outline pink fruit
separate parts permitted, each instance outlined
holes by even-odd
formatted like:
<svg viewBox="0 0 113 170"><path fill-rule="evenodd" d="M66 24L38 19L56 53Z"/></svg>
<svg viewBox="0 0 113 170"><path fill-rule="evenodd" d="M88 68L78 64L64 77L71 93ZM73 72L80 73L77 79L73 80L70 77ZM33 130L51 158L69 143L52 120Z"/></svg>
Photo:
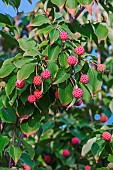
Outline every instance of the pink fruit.
<svg viewBox="0 0 113 170"><path fill-rule="evenodd" d="M16 84L16 87L20 89L24 88L25 84L25 81L23 80L21 81L17 80L15 86Z"/></svg>
<svg viewBox="0 0 113 170"><path fill-rule="evenodd" d="M42 98L42 91L38 89L37 88L34 92L34 96L38 99Z"/></svg>
<svg viewBox="0 0 113 170"><path fill-rule="evenodd" d="M70 154L69 150L68 149L64 149L66 150L63 150L62 154L64 157L68 157Z"/></svg>
<svg viewBox="0 0 113 170"><path fill-rule="evenodd" d="M68 39L68 35L67 32L60 32L60 36L59 36L61 40L65 41L66 40Z"/></svg>
<svg viewBox="0 0 113 170"><path fill-rule="evenodd" d="M85 74L80 77L80 82L84 84L90 83L89 82L89 76Z"/></svg>
<svg viewBox="0 0 113 170"><path fill-rule="evenodd" d="M75 48L75 53L80 56L84 54L85 50L83 46L79 46Z"/></svg>
<svg viewBox="0 0 113 170"><path fill-rule="evenodd" d="M27 165L26 164L23 166L23 170L31 170L31 168Z"/></svg>
<svg viewBox="0 0 113 170"><path fill-rule="evenodd" d="M34 77L33 80L34 85L38 86L42 84L42 80L40 76L38 76L38 75Z"/></svg>
<svg viewBox="0 0 113 170"><path fill-rule="evenodd" d="M76 57L74 56L69 56L67 61L69 65L73 66L77 64L78 61Z"/></svg>
<svg viewBox="0 0 113 170"><path fill-rule="evenodd" d="M87 165L85 166L85 170L91 170L91 166Z"/></svg>
<svg viewBox="0 0 113 170"><path fill-rule="evenodd" d="M100 122L104 123L105 122L108 120L108 117L104 115L100 117Z"/></svg>
<svg viewBox="0 0 113 170"><path fill-rule="evenodd" d="M75 137L73 137L71 141L73 145L78 145L80 143L79 138Z"/></svg>
<svg viewBox="0 0 113 170"><path fill-rule="evenodd" d="M77 98L81 98L83 94L83 92L81 88L76 88L78 89L74 89L72 93L73 97Z"/></svg>
<svg viewBox="0 0 113 170"><path fill-rule="evenodd" d="M49 79L51 75L50 71L48 70L44 70L41 75L43 79Z"/></svg>
<svg viewBox="0 0 113 170"><path fill-rule="evenodd" d="M74 105L79 106L82 104L82 99L81 99Z"/></svg>
<svg viewBox="0 0 113 170"><path fill-rule="evenodd" d="M51 162L51 157L49 155L45 155L44 157L44 161L48 164L52 163Z"/></svg>
<svg viewBox="0 0 113 170"><path fill-rule="evenodd" d="M37 100L36 99L35 95L29 95L28 97L28 101L29 103L33 103Z"/></svg>
<svg viewBox="0 0 113 170"><path fill-rule="evenodd" d="M112 137L112 136L109 132L105 132L102 134L102 138L106 141L110 141Z"/></svg>
<svg viewBox="0 0 113 170"><path fill-rule="evenodd" d="M59 99L58 90L56 90L55 95L56 99Z"/></svg>
<svg viewBox="0 0 113 170"><path fill-rule="evenodd" d="M97 66L97 70L102 73L103 72L105 72L106 68L107 67L103 64L98 64Z"/></svg>

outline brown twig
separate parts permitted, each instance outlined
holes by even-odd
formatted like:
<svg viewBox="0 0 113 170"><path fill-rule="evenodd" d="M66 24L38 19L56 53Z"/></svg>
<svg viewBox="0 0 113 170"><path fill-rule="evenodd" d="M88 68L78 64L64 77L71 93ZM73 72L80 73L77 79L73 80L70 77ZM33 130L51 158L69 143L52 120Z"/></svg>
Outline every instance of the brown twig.
<svg viewBox="0 0 113 170"><path fill-rule="evenodd" d="M76 14L74 18L71 17L70 20L70 24L72 24L79 16L83 11L85 8L86 7L81 7Z"/></svg>

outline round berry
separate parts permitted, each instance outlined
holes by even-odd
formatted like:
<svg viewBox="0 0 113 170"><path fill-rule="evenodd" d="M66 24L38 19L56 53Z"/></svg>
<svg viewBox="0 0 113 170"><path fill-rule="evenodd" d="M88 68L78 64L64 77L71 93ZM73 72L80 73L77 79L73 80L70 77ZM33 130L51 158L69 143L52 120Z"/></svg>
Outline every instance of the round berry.
<svg viewBox="0 0 113 170"><path fill-rule="evenodd" d="M27 165L26 164L23 166L23 170L31 170L31 168Z"/></svg>
<svg viewBox="0 0 113 170"><path fill-rule="evenodd" d="M34 85L38 86L42 84L42 80L40 76L38 76L38 75L34 77L33 80Z"/></svg>
<svg viewBox="0 0 113 170"><path fill-rule="evenodd" d="M28 101L29 103L33 103L37 100L36 99L35 95L29 95L28 97Z"/></svg>
<svg viewBox="0 0 113 170"><path fill-rule="evenodd" d="M85 50L83 46L79 46L75 48L75 53L80 56L84 54Z"/></svg>
<svg viewBox="0 0 113 170"><path fill-rule="evenodd" d="M45 155L44 157L44 161L48 164L52 163L51 162L51 157L49 155Z"/></svg>
<svg viewBox="0 0 113 170"><path fill-rule="evenodd" d="M78 145L80 143L79 138L75 137L74 136L71 140L72 144L74 145Z"/></svg>
<svg viewBox="0 0 113 170"><path fill-rule="evenodd" d="M65 41L66 40L68 39L68 35L67 32L60 32L60 36L59 36L61 40Z"/></svg>
<svg viewBox="0 0 113 170"><path fill-rule="evenodd" d="M25 81L23 80L21 81L17 80L15 86L16 84L16 87L20 89L24 88L25 84Z"/></svg>
<svg viewBox="0 0 113 170"><path fill-rule="evenodd" d="M103 123L107 121L108 121L108 117L104 115L100 117L100 122Z"/></svg>
<svg viewBox="0 0 113 170"><path fill-rule="evenodd" d="M43 94L42 96L42 91L38 89L37 88L34 92L34 96L38 99L42 98Z"/></svg>
<svg viewBox="0 0 113 170"><path fill-rule="evenodd" d="M97 66L97 70L102 73L103 72L105 72L106 68L107 67L103 64L98 64Z"/></svg>
<svg viewBox="0 0 113 170"><path fill-rule="evenodd" d="M78 89L74 89L72 93L73 97L77 98L81 98L83 94L83 92L81 88L76 88Z"/></svg>
<svg viewBox="0 0 113 170"><path fill-rule="evenodd" d="M82 99L81 99L74 105L79 106L82 104Z"/></svg>
<svg viewBox="0 0 113 170"><path fill-rule="evenodd" d="M55 95L56 99L59 99L58 90L56 90Z"/></svg>
<svg viewBox="0 0 113 170"><path fill-rule="evenodd" d="M74 56L69 56L67 61L69 65L73 66L77 64L78 61L76 57Z"/></svg>
<svg viewBox="0 0 113 170"><path fill-rule="evenodd" d="M81 75L80 80L81 83L85 84L89 83L89 76L85 74L83 75Z"/></svg>
<svg viewBox="0 0 113 170"><path fill-rule="evenodd" d="M91 166L87 165L85 166L85 170L91 170Z"/></svg>
<svg viewBox="0 0 113 170"><path fill-rule="evenodd" d="M102 138L106 141L110 141L112 137L112 136L109 132L105 132L102 134Z"/></svg>
<svg viewBox="0 0 113 170"><path fill-rule="evenodd" d="M43 79L49 79L51 75L50 71L48 70L44 70L41 75Z"/></svg>
<svg viewBox="0 0 113 170"><path fill-rule="evenodd" d="M64 149L66 150L63 150L62 154L64 157L68 157L70 154L69 150L68 149Z"/></svg>

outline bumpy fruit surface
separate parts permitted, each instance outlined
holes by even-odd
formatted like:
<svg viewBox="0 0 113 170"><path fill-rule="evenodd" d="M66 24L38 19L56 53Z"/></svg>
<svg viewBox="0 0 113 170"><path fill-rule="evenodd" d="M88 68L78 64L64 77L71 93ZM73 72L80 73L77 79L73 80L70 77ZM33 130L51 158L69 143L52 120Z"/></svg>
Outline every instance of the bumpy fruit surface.
<svg viewBox="0 0 113 170"><path fill-rule="evenodd" d="M85 74L83 75L81 75L80 80L81 83L85 84L89 83L89 76Z"/></svg>
<svg viewBox="0 0 113 170"><path fill-rule="evenodd" d="M78 61L76 57L74 56L69 56L67 61L69 65L73 66L77 64Z"/></svg>
<svg viewBox="0 0 113 170"><path fill-rule="evenodd" d="M79 106L82 104L82 99L81 99L74 105Z"/></svg>
<svg viewBox="0 0 113 170"><path fill-rule="evenodd" d="M72 144L74 145L78 145L80 142L79 138L75 137L74 136L71 140Z"/></svg>
<svg viewBox="0 0 113 170"><path fill-rule="evenodd" d="M38 75L34 77L33 80L34 85L38 86L42 84L42 80L40 76L38 76Z"/></svg>
<svg viewBox="0 0 113 170"><path fill-rule="evenodd" d="M23 166L23 170L31 170L31 168L27 165L26 164Z"/></svg>
<svg viewBox="0 0 113 170"><path fill-rule="evenodd" d="M85 166L85 170L91 170L91 166L87 165Z"/></svg>
<svg viewBox="0 0 113 170"><path fill-rule="evenodd" d="M80 56L84 54L85 50L83 46L79 46L75 48L75 53Z"/></svg>
<svg viewBox="0 0 113 170"><path fill-rule="evenodd" d="M104 115L100 117L100 122L104 123L104 122L108 121L108 117Z"/></svg>
<svg viewBox="0 0 113 170"><path fill-rule="evenodd" d="M50 71L48 70L44 70L41 75L43 79L49 79L51 75Z"/></svg>
<svg viewBox="0 0 113 170"><path fill-rule="evenodd" d="M77 98L81 98L83 94L83 92L81 88L76 88L78 89L74 89L72 93L73 97Z"/></svg>
<svg viewBox="0 0 113 170"><path fill-rule="evenodd" d="M35 95L29 95L28 97L28 101L29 103L33 103L37 100L36 99Z"/></svg>
<svg viewBox="0 0 113 170"><path fill-rule="evenodd" d="M34 96L38 99L42 98L42 91L38 89L37 88L34 92Z"/></svg>
<svg viewBox="0 0 113 170"><path fill-rule="evenodd" d="M109 132L105 132L102 134L102 138L106 141L110 141L112 137L112 136Z"/></svg>
<svg viewBox="0 0 113 170"><path fill-rule="evenodd" d="M64 149L66 150L63 150L62 154L64 157L68 157L70 154L69 150L68 149Z"/></svg>
<svg viewBox="0 0 113 170"><path fill-rule="evenodd" d="M56 99L59 99L58 90L56 90L55 95Z"/></svg>
<svg viewBox="0 0 113 170"><path fill-rule="evenodd" d="M49 155L45 155L44 157L44 161L48 164L52 163L51 162L51 157Z"/></svg>
<svg viewBox="0 0 113 170"><path fill-rule="evenodd" d="M21 81L17 80L15 86L16 84L16 87L20 89L24 88L25 84L25 81L23 80Z"/></svg>
<svg viewBox="0 0 113 170"><path fill-rule="evenodd" d="M68 35L67 32L61 32L59 38L60 36L60 39L64 41L68 39Z"/></svg>
<svg viewBox="0 0 113 170"><path fill-rule="evenodd" d="M105 72L106 68L107 67L103 64L98 64L97 66L97 70L102 73L103 72Z"/></svg>

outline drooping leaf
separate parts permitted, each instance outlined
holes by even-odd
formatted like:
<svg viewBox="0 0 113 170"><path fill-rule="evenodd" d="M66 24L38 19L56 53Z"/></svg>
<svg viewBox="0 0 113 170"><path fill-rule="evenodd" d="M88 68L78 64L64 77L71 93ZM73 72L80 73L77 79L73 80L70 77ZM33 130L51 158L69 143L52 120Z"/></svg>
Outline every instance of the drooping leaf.
<svg viewBox="0 0 113 170"><path fill-rule="evenodd" d="M0 70L0 78L3 78L9 75L15 68L16 67L12 64L6 64L2 66Z"/></svg>
<svg viewBox="0 0 113 170"><path fill-rule="evenodd" d="M78 0L79 3L83 5L89 5L94 1L92 0Z"/></svg>
<svg viewBox="0 0 113 170"><path fill-rule="evenodd" d="M98 40L101 40L99 41L104 40L107 38L108 34L108 28L104 25L100 23L98 23L94 25L95 29L95 32L97 36Z"/></svg>
<svg viewBox="0 0 113 170"><path fill-rule="evenodd" d="M13 147L11 146L9 150L9 154L12 158L14 161L16 165L17 163L20 158L22 154L22 153L19 147Z"/></svg>
<svg viewBox="0 0 113 170"><path fill-rule="evenodd" d="M57 47L50 47L48 53L48 59L54 61L58 58L58 56L61 51L61 47L59 46L55 46Z"/></svg>
<svg viewBox="0 0 113 170"><path fill-rule="evenodd" d="M63 82L69 78L70 76L70 74L65 72L65 70L63 69L59 69L57 73L56 77L53 83L54 84L58 84Z"/></svg>
<svg viewBox="0 0 113 170"><path fill-rule="evenodd" d="M10 139L6 136L1 136L0 134L0 153L2 153L2 152L7 144L8 144L9 140Z"/></svg>
<svg viewBox="0 0 113 170"><path fill-rule="evenodd" d="M9 96L11 94L15 87L16 77L16 75L14 75L9 78L5 88L7 96Z"/></svg>

